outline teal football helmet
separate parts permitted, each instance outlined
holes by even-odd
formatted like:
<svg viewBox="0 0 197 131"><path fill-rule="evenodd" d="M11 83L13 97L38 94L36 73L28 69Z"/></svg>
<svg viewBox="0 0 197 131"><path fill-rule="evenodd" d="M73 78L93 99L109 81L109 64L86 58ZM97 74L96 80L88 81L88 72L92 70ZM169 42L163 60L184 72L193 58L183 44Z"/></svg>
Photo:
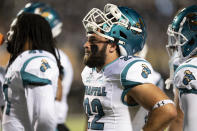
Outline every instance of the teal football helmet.
<svg viewBox="0 0 197 131"><path fill-rule="evenodd" d="M174 53L178 53L178 57L180 58L180 62L182 62L186 60L197 53L197 6L195 5L191 6L190 6L179 11L175 17L174 18L172 22L169 26L167 31L168 37L168 45L166 46L170 57L174 57L173 56Z"/></svg>
<svg viewBox="0 0 197 131"><path fill-rule="evenodd" d="M58 36L61 32L62 31L62 27L63 23L62 23L58 14L55 10L48 5L40 2L32 2L34 3L30 3L26 4L24 8L20 10L18 14L17 15L17 16L24 12L29 13L39 14L40 15L44 17L49 23L51 27L53 36L54 38Z"/></svg>
<svg viewBox="0 0 197 131"><path fill-rule="evenodd" d="M107 4L104 8L104 11L99 10L101 9L94 8L91 10L89 12L84 18L83 21L82 21L88 35L91 32L93 32L100 36L101 36L110 40L118 45L119 45L121 55L125 56L132 55L133 55L138 52L141 51L144 46L147 34L145 24L143 19L137 12L132 9L125 7L119 7L115 5L111 4Z"/></svg>

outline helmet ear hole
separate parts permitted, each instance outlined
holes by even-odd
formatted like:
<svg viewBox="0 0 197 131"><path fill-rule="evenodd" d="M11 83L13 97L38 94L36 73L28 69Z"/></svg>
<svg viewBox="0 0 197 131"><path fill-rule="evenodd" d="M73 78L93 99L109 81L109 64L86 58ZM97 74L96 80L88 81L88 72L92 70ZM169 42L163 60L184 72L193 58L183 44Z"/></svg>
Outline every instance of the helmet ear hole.
<svg viewBox="0 0 197 131"><path fill-rule="evenodd" d="M120 36L124 38L125 39L127 39L127 37L121 30L120 32Z"/></svg>
<svg viewBox="0 0 197 131"><path fill-rule="evenodd" d="M193 38L188 42L188 45L192 46L195 42Z"/></svg>

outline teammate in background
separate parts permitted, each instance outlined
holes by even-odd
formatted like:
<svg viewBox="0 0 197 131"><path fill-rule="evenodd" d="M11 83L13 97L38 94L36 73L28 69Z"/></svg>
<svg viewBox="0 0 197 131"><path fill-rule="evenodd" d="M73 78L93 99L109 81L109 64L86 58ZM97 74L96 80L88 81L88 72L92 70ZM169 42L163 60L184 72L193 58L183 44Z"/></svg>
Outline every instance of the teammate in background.
<svg viewBox="0 0 197 131"><path fill-rule="evenodd" d="M63 71L64 75L59 86L60 87L62 87L62 91L59 91L58 97L55 102L56 109L55 110L57 118L58 125L57 126L57 131L68 131L70 130L66 127L65 123L67 116L68 108L67 99L68 93L69 93L73 78L73 71L71 63L69 59L65 53L59 49L56 49L56 53L57 57L59 54L60 58L61 66L63 67ZM26 4L25 8L24 8L18 13L20 14L24 12L32 13L34 14L38 14L44 17L49 23L51 27L54 40L60 33L61 33L63 24L60 19L56 11L48 5L43 3L37 2L33 2L35 3L30 3Z"/></svg>
<svg viewBox="0 0 197 131"><path fill-rule="evenodd" d="M169 61L170 77L165 81L166 87L165 87L168 91L168 89L172 88L172 89L174 96L174 100L177 111L177 115L178 114L175 120L172 121L169 127L168 131L182 131L183 129L183 117L184 115L179 105L178 90L173 83L173 81L174 73L180 64L180 58L178 56L178 52L177 52L175 47L170 41L169 39L168 45L166 45L167 50L170 57ZM170 40L170 37L169 38Z"/></svg>
<svg viewBox="0 0 197 131"><path fill-rule="evenodd" d="M94 8L87 14L83 20L83 24L86 30L88 39L84 46L85 50L84 63L86 66L82 72L82 80L85 86L84 107L86 113L88 117L88 126L87 124L88 131L100 130L107 131L133 131L132 123L127 105L133 106L139 104L141 105L150 112L148 118L147 122L143 128L144 131L156 131L164 129L176 116L176 110L172 102L158 87L154 85L154 79L152 74L153 70L149 62L141 58L133 57L134 54L143 49L146 37L146 31L144 21L140 15L132 9L125 7L118 7L112 4L107 4L102 12L100 9Z"/></svg>
<svg viewBox="0 0 197 131"><path fill-rule="evenodd" d="M147 110L141 106L136 106L136 107L129 109L131 110L135 110L136 108L136 113L135 113L132 115L131 116L133 127L133 131L140 131L143 127L144 126L146 121L147 121L148 115L148 110ZM164 81L161 76L160 73L159 73L154 70L152 72L152 76L154 80L153 83L154 84L157 86L164 92ZM148 48L147 44L145 44L142 50L142 51L139 52L134 55L141 57L139 58L141 58L145 59L147 55L148 49Z"/></svg>
<svg viewBox="0 0 197 131"><path fill-rule="evenodd" d="M58 57L55 52L55 47L50 26L48 22L44 18L39 15L32 14L28 13L23 13L16 17L12 23L9 30L7 38L7 49L11 56L10 60L8 65L4 83L3 88L6 98L6 105L4 110L3 119L3 131L22 131L20 130L29 131L54 131L56 126L55 107L54 101L58 84L58 79L61 74L62 70L59 58Z"/></svg>
<svg viewBox="0 0 197 131"><path fill-rule="evenodd" d="M175 95L175 97L179 99L178 104L177 102L178 113L177 118L173 122L170 127L170 131L180 130L189 131L193 131L197 129L197 126L195 121L197 120L197 113L196 115L197 106L195 101L197 100L197 80L196 82L197 72L196 68L197 66L197 56L196 58L197 50L197 6L193 5L183 9L178 12L175 16L172 22L169 26L167 31L169 40L167 45L169 54L170 54L171 60L176 54L178 57L178 67L175 71L174 73L173 84L178 90L178 91ZM176 63L176 59L172 62ZM182 119L183 119L183 123L182 124ZM183 113L184 113L184 117L183 117ZM182 129L179 128L181 127Z"/></svg>

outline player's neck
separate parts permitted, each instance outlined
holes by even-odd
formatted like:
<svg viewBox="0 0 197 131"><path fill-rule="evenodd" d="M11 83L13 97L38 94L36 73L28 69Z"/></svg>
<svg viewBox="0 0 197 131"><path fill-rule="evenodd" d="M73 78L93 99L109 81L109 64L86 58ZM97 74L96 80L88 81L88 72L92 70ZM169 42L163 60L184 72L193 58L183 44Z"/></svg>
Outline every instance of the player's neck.
<svg viewBox="0 0 197 131"><path fill-rule="evenodd" d="M24 47L24 51L29 50L30 50L30 45L28 41L26 41Z"/></svg>
<svg viewBox="0 0 197 131"><path fill-rule="evenodd" d="M103 66L97 67L96 66L97 72L98 72L102 70L105 66L111 63L119 57L117 53L112 54L108 55L107 55L105 60L105 64Z"/></svg>

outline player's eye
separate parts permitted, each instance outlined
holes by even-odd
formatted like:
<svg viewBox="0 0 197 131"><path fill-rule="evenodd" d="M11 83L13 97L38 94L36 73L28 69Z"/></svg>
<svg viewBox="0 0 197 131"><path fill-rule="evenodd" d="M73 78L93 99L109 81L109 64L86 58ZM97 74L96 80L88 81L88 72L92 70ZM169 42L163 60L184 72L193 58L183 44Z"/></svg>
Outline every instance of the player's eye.
<svg viewBox="0 0 197 131"><path fill-rule="evenodd" d="M90 38L89 36L88 42L91 42L89 43L94 44L99 43L99 40L96 39L96 37L92 36Z"/></svg>

